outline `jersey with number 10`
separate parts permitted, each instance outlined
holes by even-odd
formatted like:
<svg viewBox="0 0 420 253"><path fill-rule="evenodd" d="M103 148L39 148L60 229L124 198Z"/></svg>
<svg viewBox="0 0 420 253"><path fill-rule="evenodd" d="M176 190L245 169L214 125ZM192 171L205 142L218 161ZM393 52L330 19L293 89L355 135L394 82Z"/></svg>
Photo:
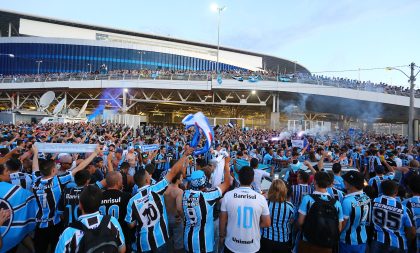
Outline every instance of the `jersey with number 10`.
<svg viewBox="0 0 420 253"><path fill-rule="evenodd" d="M77 221L78 217L81 215L81 211L79 208L79 197L84 188L85 187L75 187L73 188L65 188L63 191L61 198L59 202L58 209L59 212L63 213L63 218L64 224L66 227L70 225L75 221Z"/></svg>
<svg viewBox="0 0 420 253"><path fill-rule="evenodd" d="M227 192L222 200L221 209L222 212L227 212L228 217L227 228L227 232L225 242L226 247L233 252L257 252L260 248L260 220L261 216L269 216L270 214L266 199L260 194L256 192L249 187L238 187L240 188Z"/></svg>
<svg viewBox="0 0 420 253"><path fill-rule="evenodd" d="M206 192L190 190L186 190L183 195L182 203L184 215L185 228L184 229L184 247L189 252L213 252L214 238L214 233L213 210L216 201L222 197L221 189L217 188Z"/></svg>
<svg viewBox="0 0 420 253"><path fill-rule="evenodd" d="M144 186L138 190L138 193L131 198L127 206L127 213L125 219L127 223L131 224L135 222L137 223L136 230L136 241L132 246L132 250L142 252L155 250L165 244L169 237L168 232L168 226L167 228L168 221L164 199L163 195L168 186L168 182L165 178L154 185L148 185Z"/></svg>

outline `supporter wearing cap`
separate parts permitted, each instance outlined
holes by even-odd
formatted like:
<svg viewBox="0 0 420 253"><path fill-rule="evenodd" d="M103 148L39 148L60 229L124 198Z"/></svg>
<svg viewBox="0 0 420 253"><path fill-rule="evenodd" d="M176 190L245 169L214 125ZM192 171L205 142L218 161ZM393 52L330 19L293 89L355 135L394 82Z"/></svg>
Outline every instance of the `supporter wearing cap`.
<svg viewBox="0 0 420 253"><path fill-rule="evenodd" d="M377 165L379 166L375 166L375 170L376 176L369 179L369 186L373 186L372 187L376 193L375 196L380 196L382 195L381 182L385 180L391 180L393 179L393 175L384 175L385 171L383 166L381 165Z"/></svg>
<svg viewBox="0 0 420 253"><path fill-rule="evenodd" d="M95 184L95 183L100 181L104 179L104 174L101 170L101 164L103 167L103 159L100 157L95 157L91 163L89 164L88 168L87 168L91 175L91 179L89 183L91 184Z"/></svg>
<svg viewBox="0 0 420 253"><path fill-rule="evenodd" d="M366 245L368 236L366 228L368 224L368 217L370 217L370 199L363 191L365 179L362 173L355 171L349 171L343 176L345 187L347 191L347 194L344 198L342 204L344 221L343 222L343 230L341 231L339 248L341 253L352 252L366 252Z"/></svg>

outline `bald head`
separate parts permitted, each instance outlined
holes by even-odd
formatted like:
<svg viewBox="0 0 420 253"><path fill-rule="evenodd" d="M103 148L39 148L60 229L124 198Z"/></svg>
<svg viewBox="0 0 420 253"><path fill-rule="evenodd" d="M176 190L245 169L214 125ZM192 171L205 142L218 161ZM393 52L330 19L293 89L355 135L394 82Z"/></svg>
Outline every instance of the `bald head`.
<svg viewBox="0 0 420 253"><path fill-rule="evenodd" d="M122 186L122 177L121 173L114 171L110 171L112 172L107 173L106 178L106 183L108 188L116 188L120 189L120 186Z"/></svg>
<svg viewBox="0 0 420 253"><path fill-rule="evenodd" d="M60 157L59 162L62 163L72 163L72 157L69 155L64 155Z"/></svg>

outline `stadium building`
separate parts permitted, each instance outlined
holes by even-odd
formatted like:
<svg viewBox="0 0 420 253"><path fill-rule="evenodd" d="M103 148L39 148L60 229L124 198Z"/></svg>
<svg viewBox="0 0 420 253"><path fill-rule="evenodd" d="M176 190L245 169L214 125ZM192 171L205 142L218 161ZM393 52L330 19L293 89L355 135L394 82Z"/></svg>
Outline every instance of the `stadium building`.
<svg viewBox="0 0 420 253"><path fill-rule="evenodd" d="M39 72L44 73L71 72L85 72L98 69L104 64L109 70L152 69L204 71L216 71L217 47L218 46L167 37L78 23L6 11L0 11L0 51L15 55L15 58L0 57L0 74L31 74ZM253 71L270 70L280 71L288 73L299 72L310 73L307 69L301 65L288 60L276 57L224 47L220 47L219 54L219 67L221 71L238 70L249 70Z"/></svg>
<svg viewBox="0 0 420 253"><path fill-rule="evenodd" d="M0 110L38 109L40 96L48 90L55 91L56 97L49 110L65 97L67 109L81 108L89 100L87 113L95 113L99 107L128 114L143 115L148 122L165 123L179 123L186 114L202 110L215 123L228 123L232 118L238 119L237 124L254 127L291 128L310 129L326 125L330 129L382 123L397 123L396 131L386 124L384 131L403 133L407 123L409 98L400 94L387 94L382 92L342 87L322 81L297 79L299 75L310 77L310 71L296 62L273 56L231 48L197 42L131 31L54 19L9 11L0 10ZM415 119L420 118L420 99L415 99ZM219 69L225 73L221 80L215 75L219 53ZM241 71L243 76L235 77L235 71ZM56 73L74 73L76 76L62 75ZM420 133L419 124L416 120L416 132ZM263 78L255 79L257 71ZM293 76L284 80L283 76Z"/></svg>

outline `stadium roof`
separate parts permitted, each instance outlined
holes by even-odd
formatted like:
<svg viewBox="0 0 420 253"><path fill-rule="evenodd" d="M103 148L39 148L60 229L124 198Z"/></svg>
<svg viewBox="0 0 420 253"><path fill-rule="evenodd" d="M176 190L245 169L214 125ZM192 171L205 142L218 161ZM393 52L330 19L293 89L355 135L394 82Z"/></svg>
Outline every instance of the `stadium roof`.
<svg viewBox="0 0 420 253"><path fill-rule="evenodd" d="M8 10L4 10L0 9L0 25L13 21L17 22L19 18L23 18L32 20L67 26L107 32L126 35L153 39L186 44L196 46L204 47L213 49L217 49L217 45L208 44L199 42L152 34L146 33L142 33L135 31L120 29L115 28L75 22L53 18L40 16ZM294 69L296 63L296 71L310 73L308 69L300 64L290 60L282 58L249 51L220 46L220 50L223 50L238 53L262 57L266 68L275 71L276 71L281 60L282 66L287 66L287 69Z"/></svg>

